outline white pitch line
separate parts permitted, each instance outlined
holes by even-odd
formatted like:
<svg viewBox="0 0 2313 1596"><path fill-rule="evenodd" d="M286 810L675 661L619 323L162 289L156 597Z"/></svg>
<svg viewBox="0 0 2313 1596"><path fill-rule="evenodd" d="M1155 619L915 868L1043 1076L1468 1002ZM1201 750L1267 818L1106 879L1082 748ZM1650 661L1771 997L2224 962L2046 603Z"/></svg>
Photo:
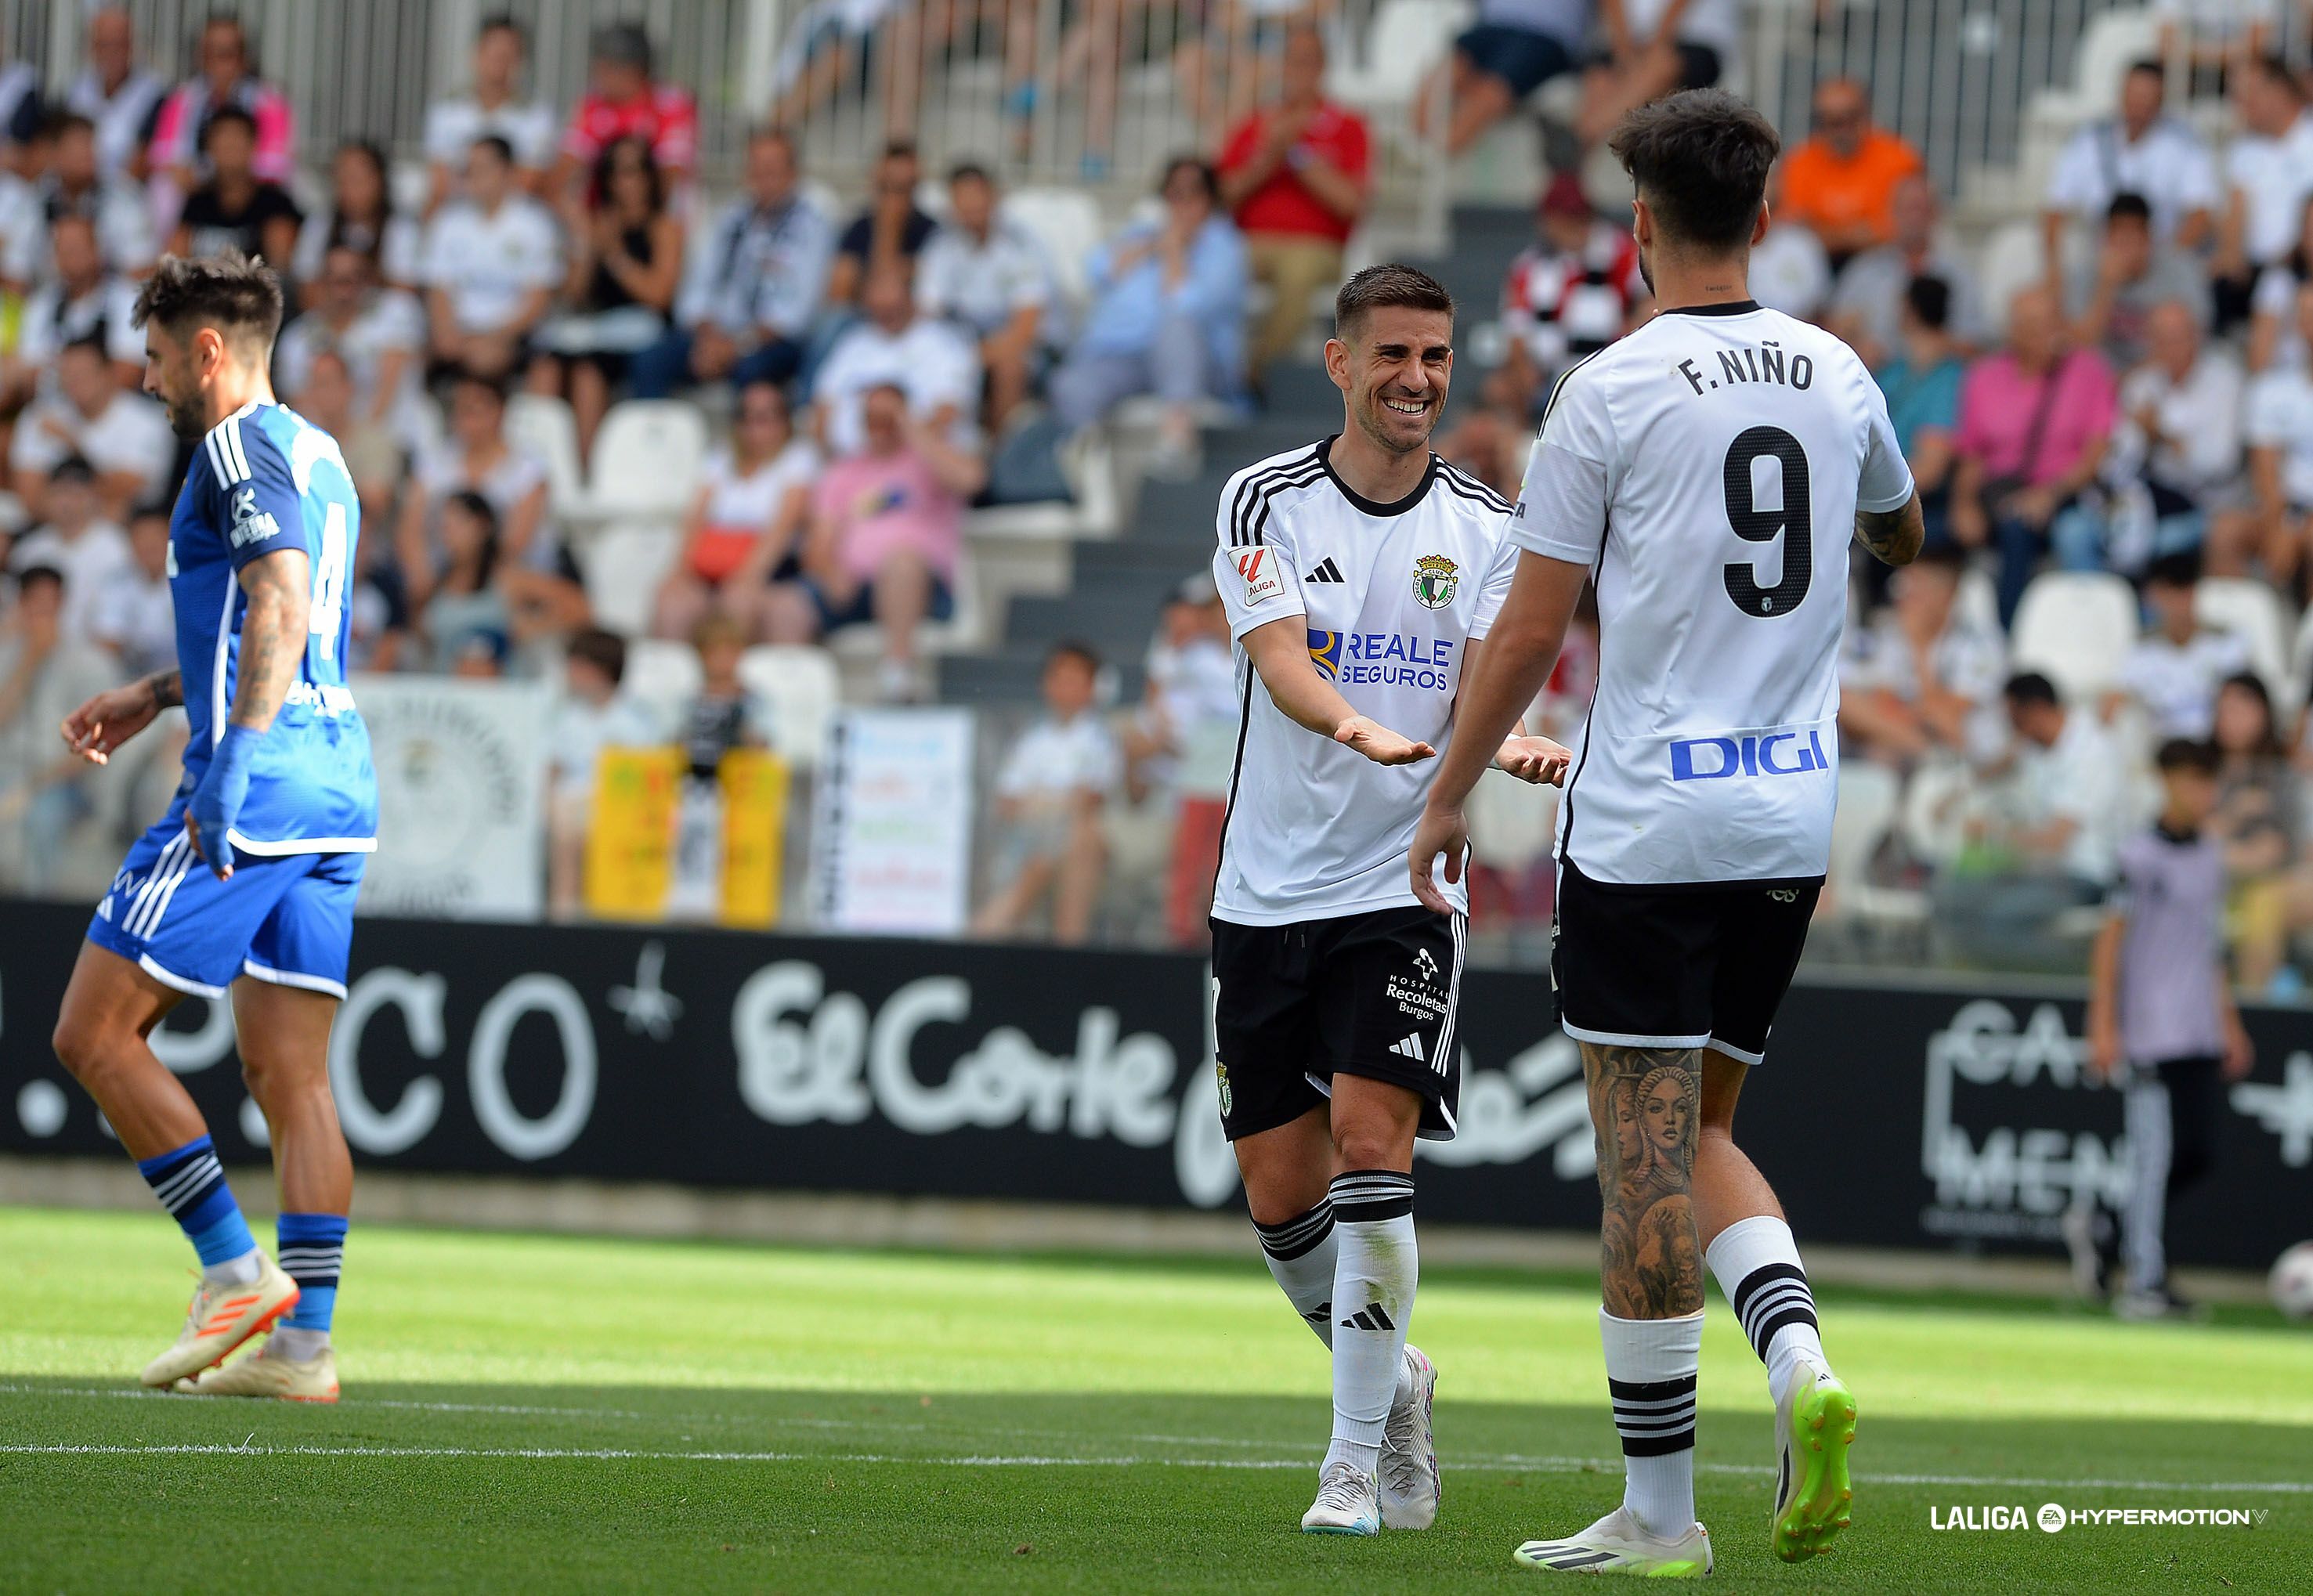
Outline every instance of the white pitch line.
<svg viewBox="0 0 2313 1596"><path fill-rule="evenodd" d="M664 1451L623 1448L409 1446L382 1445L234 1445L213 1443L0 1443L0 1455L331 1457L463 1460L606 1460L731 1462L819 1462L1011 1468L1174 1467L1236 1470L1269 1470L1308 1468L1309 1459L1233 1459L1112 1455L985 1454L928 1456L866 1452L843 1453L724 1450ZM1981 1488L2047 1488L2265 1494L2313 1494L2313 1482L2281 1481L2190 1482L1890 1473L1857 1475L1867 1484L1954 1486ZM1607 1472L1611 1465L1596 1459L1508 1455L1469 1458L1461 1466L1522 1469L1550 1472ZM1706 1464L1700 1467L1711 1472L1763 1477L1773 1470L1746 1465Z"/></svg>

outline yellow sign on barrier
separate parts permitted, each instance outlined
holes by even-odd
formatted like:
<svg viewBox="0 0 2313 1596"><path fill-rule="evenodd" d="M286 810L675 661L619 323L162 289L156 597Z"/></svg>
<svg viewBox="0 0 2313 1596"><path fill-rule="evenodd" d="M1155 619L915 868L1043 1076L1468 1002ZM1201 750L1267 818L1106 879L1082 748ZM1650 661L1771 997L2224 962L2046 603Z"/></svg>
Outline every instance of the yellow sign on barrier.
<svg viewBox="0 0 2313 1596"><path fill-rule="evenodd" d="M685 757L676 749L607 749L598 758L585 857L585 899L588 912L597 918L653 922L667 917L677 899L689 908L701 894L678 889L678 872L690 885L698 872L712 873L715 920L734 926L770 927L778 918L789 772L778 757L759 750L735 750L723 757L713 790L692 791Z"/></svg>

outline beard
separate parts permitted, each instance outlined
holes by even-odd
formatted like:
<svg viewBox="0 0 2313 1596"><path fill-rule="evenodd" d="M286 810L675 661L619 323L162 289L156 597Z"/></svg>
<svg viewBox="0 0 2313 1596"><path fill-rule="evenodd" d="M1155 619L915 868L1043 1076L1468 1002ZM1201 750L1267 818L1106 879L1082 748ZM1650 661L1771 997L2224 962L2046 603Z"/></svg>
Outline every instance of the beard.
<svg viewBox="0 0 2313 1596"><path fill-rule="evenodd" d="M172 429L180 438L188 442L198 442L209 430L200 403L199 397L197 393L183 399L169 398L165 400L168 417Z"/></svg>
<svg viewBox="0 0 2313 1596"><path fill-rule="evenodd" d="M1380 393L1376 391L1362 408L1361 426L1371 441L1390 453L1403 455L1426 450L1443 409L1442 404L1428 408L1420 418L1422 424L1419 435L1409 440L1392 430L1392 421L1405 419L1388 410Z"/></svg>

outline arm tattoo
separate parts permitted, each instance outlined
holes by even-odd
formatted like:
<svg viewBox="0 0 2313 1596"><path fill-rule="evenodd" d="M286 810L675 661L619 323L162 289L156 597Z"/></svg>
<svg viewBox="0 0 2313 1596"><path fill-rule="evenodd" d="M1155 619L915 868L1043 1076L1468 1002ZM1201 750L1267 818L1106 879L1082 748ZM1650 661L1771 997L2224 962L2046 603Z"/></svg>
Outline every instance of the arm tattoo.
<svg viewBox="0 0 2313 1596"><path fill-rule="evenodd" d="M259 730L268 729L297 674L307 642L310 602L308 557L303 550L291 548L261 557L242 568L238 578L248 598L240 636L237 686L230 719L233 723Z"/></svg>
<svg viewBox="0 0 2313 1596"><path fill-rule="evenodd" d="M1924 521L1921 504L1916 494L1904 506L1894 512L1857 512L1856 536L1882 562L1895 567L1910 564L1920 553L1924 539Z"/></svg>
<svg viewBox="0 0 2313 1596"><path fill-rule="evenodd" d="M156 709L163 710L181 706L184 702L181 671L174 668L151 675L145 680Z"/></svg>
<svg viewBox="0 0 2313 1596"><path fill-rule="evenodd" d="M1580 1043L1597 1146L1597 1171L1604 1207L1602 1229L1602 1294L1607 1311L1620 1318L1650 1319L1689 1315L1702 1308L1702 1256L1691 1196L1691 1179L1699 1122L1699 1050L1609 1046Z"/></svg>

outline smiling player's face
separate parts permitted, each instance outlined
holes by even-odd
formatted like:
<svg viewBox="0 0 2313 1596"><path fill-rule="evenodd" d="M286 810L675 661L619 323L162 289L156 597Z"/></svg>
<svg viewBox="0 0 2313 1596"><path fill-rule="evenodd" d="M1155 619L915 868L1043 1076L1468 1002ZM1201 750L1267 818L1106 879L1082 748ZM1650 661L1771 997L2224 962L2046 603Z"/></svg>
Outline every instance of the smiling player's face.
<svg viewBox="0 0 2313 1596"><path fill-rule="evenodd" d="M1447 313L1392 305L1369 311L1350 340L1335 339L1328 349L1328 364L1338 385L1345 387L1350 417L1362 432L1385 451L1402 455L1425 448L1443 412L1453 365L1452 320Z"/></svg>

